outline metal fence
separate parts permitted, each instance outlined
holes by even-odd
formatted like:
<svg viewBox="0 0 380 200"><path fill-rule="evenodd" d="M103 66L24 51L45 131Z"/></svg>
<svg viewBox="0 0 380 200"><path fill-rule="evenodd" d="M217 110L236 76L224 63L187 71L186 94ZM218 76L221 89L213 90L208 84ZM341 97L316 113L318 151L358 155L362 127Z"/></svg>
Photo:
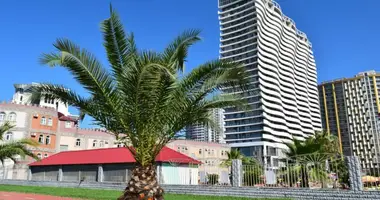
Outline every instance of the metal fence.
<svg viewBox="0 0 380 200"><path fill-rule="evenodd" d="M361 186L358 190L371 191L376 190L380 191L380 167L377 165L367 168L361 167L359 159L353 168L346 161L345 156L326 154L309 154L281 160L275 166L265 163L258 162L247 165L241 165L241 175L239 179L241 182L241 186L250 187L302 188L316 189L320 188L343 189L353 189L353 175L357 173L356 177L357 183ZM215 164L204 163L200 165L192 164L184 164L180 161L175 161L168 163L160 163L157 168L158 179L160 184L181 185L217 185L228 186L232 185L234 175L231 166L223 166L219 164ZM133 165L121 164L108 164L101 167L102 173L99 172L99 165L90 165L35 167L31 167L31 180L42 181L59 181L60 173L61 169L61 181L72 182L128 182ZM0 167L0 179L9 179L28 180L29 167L25 165L21 166L16 165L9 167ZM102 180L99 179L99 174L102 174ZM353 170L357 170L354 174Z"/></svg>
<svg viewBox="0 0 380 200"><path fill-rule="evenodd" d="M265 164L243 165L242 185L256 187L276 187L299 188L310 188L314 189L321 188L333 188L348 189L349 185L348 175L348 171L343 157L338 155L324 154L311 154L309 155L303 155L288 159L284 159L279 162L277 166Z"/></svg>
<svg viewBox="0 0 380 200"><path fill-rule="evenodd" d="M363 189L367 191L380 191L380 167L377 163L377 165L372 165L371 167L367 168L362 168L361 171L362 177Z"/></svg>

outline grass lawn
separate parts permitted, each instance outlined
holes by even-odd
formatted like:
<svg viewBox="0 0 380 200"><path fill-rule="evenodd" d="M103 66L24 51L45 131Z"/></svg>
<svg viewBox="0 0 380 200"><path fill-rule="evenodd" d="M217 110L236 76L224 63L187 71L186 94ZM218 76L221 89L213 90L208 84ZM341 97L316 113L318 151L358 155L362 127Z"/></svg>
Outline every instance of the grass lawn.
<svg viewBox="0 0 380 200"><path fill-rule="evenodd" d="M57 196L66 197L70 197L82 199L101 200L113 200L120 196L121 191L111 190L98 190L94 189L74 188L50 187L26 186L4 185L0 185L0 191L15 192L29 193L42 194ZM165 200L253 200L249 198L228 197L206 196L184 195L166 194L165 196Z"/></svg>

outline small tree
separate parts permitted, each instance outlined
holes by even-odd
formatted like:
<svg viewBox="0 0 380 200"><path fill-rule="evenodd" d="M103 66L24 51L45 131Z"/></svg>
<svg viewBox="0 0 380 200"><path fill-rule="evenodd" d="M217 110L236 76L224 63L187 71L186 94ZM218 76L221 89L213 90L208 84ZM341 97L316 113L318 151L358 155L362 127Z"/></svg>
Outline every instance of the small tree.
<svg viewBox="0 0 380 200"><path fill-rule="evenodd" d="M0 148L0 161L5 169L4 165L4 161L7 159L11 160L15 163L17 163L17 156L20 156L21 158L30 157L34 158L34 159L38 160L38 157L29 150L28 150L27 146L31 146L35 147L39 145L36 141L29 139L14 140L7 142L4 141L4 134L13 128L15 127L8 122L3 123L5 124L0 125L0 143L1 141Z"/></svg>
<svg viewBox="0 0 380 200"><path fill-rule="evenodd" d="M233 149L229 152L227 152L228 159L222 162L221 165L222 166L230 167L232 164L232 160L237 159L238 159L242 160L242 164L245 165L254 165L258 164L257 160L256 159L244 156L240 151L236 149Z"/></svg>
<svg viewBox="0 0 380 200"><path fill-rule="evenodd" d="M296 163L300 165L300 169L301 187L309 187L309 171L308 164L310 163L314 164L314 165L311 171L312 173L321 177L321 182L324 183L325 177L326 172L319 171L324 169L319 166L331 157L335 157L335 155L339 153L339 144L336 136L333 135L326 132L316 132L316 134L304 140L293 139L293 142L289 143L286 143L288 150L284 152L290 160L289 160L292 164Z"/></svg>

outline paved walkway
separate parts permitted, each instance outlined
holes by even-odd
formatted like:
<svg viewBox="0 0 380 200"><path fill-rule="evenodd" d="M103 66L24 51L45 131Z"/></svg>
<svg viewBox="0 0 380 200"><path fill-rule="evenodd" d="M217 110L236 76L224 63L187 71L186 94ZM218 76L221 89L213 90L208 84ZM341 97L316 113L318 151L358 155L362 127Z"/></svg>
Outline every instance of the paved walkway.
<svg viewBox="0 0 380 200"><path fill-rule="evenodd" d="M44 195L34 194L25 193L7 192L1 192L0 190L0 200L75 200L71 198L60 197Z"/></svg>

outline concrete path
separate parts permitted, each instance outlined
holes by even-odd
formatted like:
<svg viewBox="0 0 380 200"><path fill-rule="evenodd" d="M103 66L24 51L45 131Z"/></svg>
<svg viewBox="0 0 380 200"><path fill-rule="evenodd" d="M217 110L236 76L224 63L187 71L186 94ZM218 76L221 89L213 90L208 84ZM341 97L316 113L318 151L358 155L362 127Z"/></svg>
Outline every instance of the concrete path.
<svg viewBox="0 0 380 200"><path fill-rule="evenodd" d="M34 194L24 193L8 192L4 192L0 191L0 200L75 200L75 199L69 198L64 197L60 197L44 195ZM76 199L77 200L79 200L80 199Z"/></svg>

